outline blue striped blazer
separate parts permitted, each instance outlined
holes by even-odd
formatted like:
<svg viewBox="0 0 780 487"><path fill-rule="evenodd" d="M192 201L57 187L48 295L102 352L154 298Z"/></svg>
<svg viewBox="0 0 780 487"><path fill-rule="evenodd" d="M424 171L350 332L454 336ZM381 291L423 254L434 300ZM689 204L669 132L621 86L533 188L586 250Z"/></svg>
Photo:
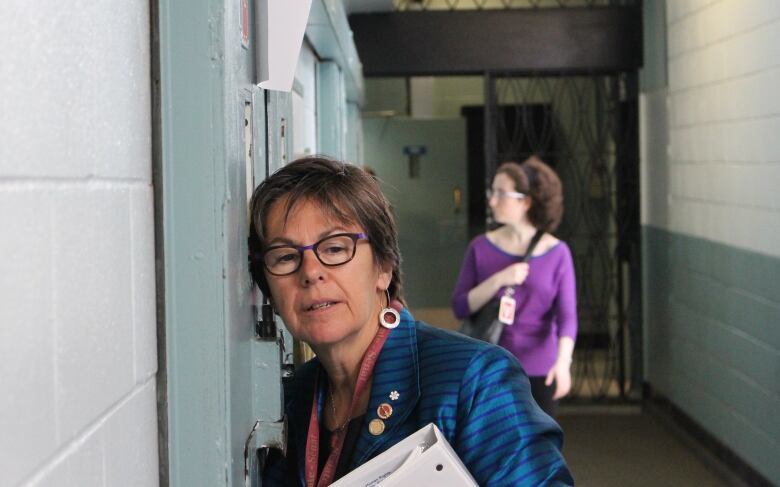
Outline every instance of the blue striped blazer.
<svg viewBox="0 0 780 487"><path fill-rule="evenodd" d="M411 313L403 309L399 326L392 330L381 352L375 367L368 408L354 451L350 470L363 464L429 423L437 425L480 486L539 485L573 485L573 481L561 453L562 433L558 425L537 406L532 397L528 379L516 358L501 348L413 320ZM304 486L304 457L315 376L323 371L316 357L301 367L285 388L285 409L288 420L287 457L266 466L263 485ZM385 431L374 437L367 429L368 422L377 417L377 408L382 402L391 404L394 412L385 422ZM325 399L322 386L318 394L318 411L321 417ZM393 391L397 392L397 399L390 398Z"/></svg>

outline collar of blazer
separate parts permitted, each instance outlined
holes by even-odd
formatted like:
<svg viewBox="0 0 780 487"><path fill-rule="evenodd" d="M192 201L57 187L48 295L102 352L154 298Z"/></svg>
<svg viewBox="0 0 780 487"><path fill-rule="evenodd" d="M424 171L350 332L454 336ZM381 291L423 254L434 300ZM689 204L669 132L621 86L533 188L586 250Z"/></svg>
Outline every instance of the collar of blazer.
<svg viewBox="0 0 780 487"><path fill-rule="evenodd" d="M399 326L392 330L381 351L374 369L371 387L371 394L362 427L353 452L352 468L363 463L376 452L385 450L416 430L416 425L411 425L411 429L403 427L408 416L414 409L420 396L419 362L415 321L405 307L401 312L401 318ZM294 403L289 420L305 424L309 414L308 408L303 406L310 405L315 374L324 374L324 370L316 358L304 367L299 376L298 386L292 392L300 397L294 397ZM377 410L384 403L391 404L393 411L392 415L384 420L385 428L382 434L374 436L369 432L368 425L371 420L379 418ZM297 464L301 479L304 474L306 435L305 428L298 428L299 433L289 440L296 442ZM324 388L318 391L318 414L321 418L325 400ZM392 399L391 392L397 392L397 399Z"/></svg>

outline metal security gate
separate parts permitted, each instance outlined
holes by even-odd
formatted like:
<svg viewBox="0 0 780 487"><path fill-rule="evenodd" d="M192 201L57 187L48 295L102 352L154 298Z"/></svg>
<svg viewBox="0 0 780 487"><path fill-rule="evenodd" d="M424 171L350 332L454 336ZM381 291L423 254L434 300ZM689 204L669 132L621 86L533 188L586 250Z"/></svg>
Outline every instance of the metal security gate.
<svg viewBox="0 0 780 487"><path fill-rule="evenodd" d="M371 12L349 15L350 23L366 77L479 75L484 77L484 106L463 106L460 113L467 119L468 145L468 236L485 231L488 214L483 194L499 161L518 160L536 152L557 170L564 184L565 216L558 235L571 245L577 271L580 329L574 360L574 382L571 400L590 401L639 398L642 383L641 352L638 107L638 71L642 64L642 17L640 0L393 0L393 12ZM452 32L458 32L462 42L453 42Z"/></svg>
<svg viewBox="0 0 780 487"><path fill-rule="evenodd" d="M629 399L641 386L641 350L638 301L639 265L639 244L637 88L636 73L573 75L549 75L489 73L485 76L484 138L485 142L485 187L501 161L521 161L532 154L538 155L558 172L564 187L565 214L557 235L570 245L574 258L578 287L579 335L574 359L572 400L600 400L610 398Z"/></svg>

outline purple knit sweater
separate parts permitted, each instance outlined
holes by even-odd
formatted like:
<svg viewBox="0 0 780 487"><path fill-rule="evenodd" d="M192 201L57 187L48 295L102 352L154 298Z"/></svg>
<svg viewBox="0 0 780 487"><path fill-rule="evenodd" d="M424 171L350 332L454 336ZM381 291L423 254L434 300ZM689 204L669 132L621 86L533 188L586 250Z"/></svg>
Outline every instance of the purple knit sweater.
<svg viewBox="0 0 780 487"><path fill-rule="evenodd" d="M499 344L516 356L529 376L545 376L556 360L558 338L564 336L576 339L577 326L576 287L573 263L570 248L562 241L541 255L529 258L529 273L524 283L515 287L514 297L517 301L517 305L514 324L504 328ZM452 298L452 308L457 318L462 319L470 314L467 296L470 290L493 274L509 265L520 261L521 256L507 253L488 240L484 234L470 241ZM503 287L494 298L498 300L504 291Z"/></svg>

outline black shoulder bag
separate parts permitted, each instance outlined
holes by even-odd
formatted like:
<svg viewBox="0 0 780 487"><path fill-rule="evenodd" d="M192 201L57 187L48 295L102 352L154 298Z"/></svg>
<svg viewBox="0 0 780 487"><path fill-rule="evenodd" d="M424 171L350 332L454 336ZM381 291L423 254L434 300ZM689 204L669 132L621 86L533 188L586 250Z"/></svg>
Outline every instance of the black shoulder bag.
<svg viewBox="0 0 780 487"><path fill-rule="evenodd" d="M498 319L500 300L494 298L477 311L464 320L461 325L460 332L468 336L489 342L490 343L497 344L506 325ZM535 247L544 233L542 230L538 230L531 239L526 253L522 257L519 262L525 262L532 254Z"/></svg>

